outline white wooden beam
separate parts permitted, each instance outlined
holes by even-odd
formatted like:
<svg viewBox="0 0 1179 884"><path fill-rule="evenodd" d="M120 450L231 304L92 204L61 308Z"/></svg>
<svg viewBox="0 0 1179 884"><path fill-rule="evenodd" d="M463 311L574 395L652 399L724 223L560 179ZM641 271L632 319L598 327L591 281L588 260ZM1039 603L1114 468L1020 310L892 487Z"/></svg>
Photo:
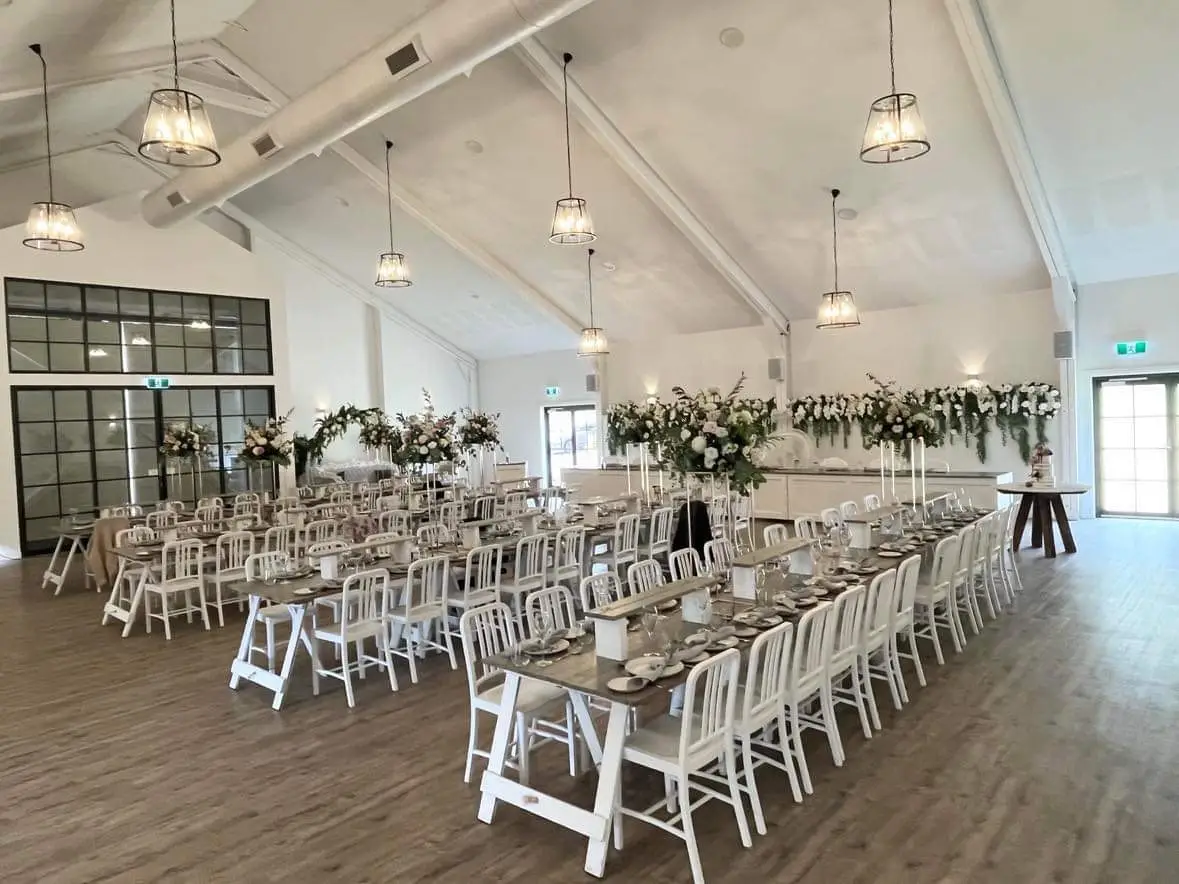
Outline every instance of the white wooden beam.
<svg viewBox="0 0 1179 884"><path fill-rule="evenodd" d="M945 5L987 113L1050 277L1067 280L1070 286L1075 283L1054 215L1010 91L984 14L977 0L945 0Z"/></svg>
<svg viewBox="0 0 1179 884"><path fill-rule="evenodd" d="M759 315L781 331L786 329L789 320L771 298L766 294L680 196L659 174L574 78L569 77L569 106L575 108L590 134L604 151L635 183ZM559 99L563 94L563 77L562 62L554 56L534 37L527 37L518 43L514 51L529 70Z"/></svg>
<svg viewBox="0 0 1179 884"><path fill-rule="evenodd" d="M243 94L221 86L182 76L179 80L180 88L197 94L208 104L256 117L267 117L277 109L273 103L265 99ZM174 80L169 73L161 72L152 78L153 89L172 88Z"/></svg>
<svg viewBox="0 0 1179 884"><path fill-rule="evenodd" d="M513 269L478 243L461 234L425 206L421 199L394 181L389 195L400 208L470 261L507 284L536 307L574 332L579 332L584 324L566 311L541 291L522 277ZM290 101L282 91L218 41L212 42L218 60L231 69L249 86L279 107ZM374 188L386 195L385 172L342 141L336 141L329 148L363 175Z"/></svg>
<svg viewBox="0 0 1179 884"><path fill-rule="evenodd" d="M52 63L49 90L54 91L104 82L170 68L172 64L171 46L100 56L91 56L80 62ZM28 75L0 82L0 102L37 95L42 91L41 78L35 64L30 63ZM203 41L179 46L178 57L181 65L213 58L211 44Z"/></svg>

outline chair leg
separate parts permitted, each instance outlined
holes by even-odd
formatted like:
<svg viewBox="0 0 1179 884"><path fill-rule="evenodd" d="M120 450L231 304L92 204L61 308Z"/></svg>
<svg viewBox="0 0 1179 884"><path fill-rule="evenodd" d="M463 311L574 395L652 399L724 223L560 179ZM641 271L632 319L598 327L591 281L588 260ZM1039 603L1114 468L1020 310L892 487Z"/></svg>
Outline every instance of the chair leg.
<svg viewBox="0 0 1179 884"><path fill-rule="evenodd" d="M152 593L145 590L142 597L143 608L145 620L145 633L151 634L151 623L152 619L151 608L151 603Z"/></svg>
<svg viewBox="0 0 1179 884"><path fill-rule="evenodd" d="M678 807L676 779L669 774L664 774L665 796L665 806L668 814L672 814L676 813Z"/></svg>
<svg viewBox="0 0 1179 884"><path fill-rule="evenodd" d="M396 693L399 689L394 666L392 651L388 634L382 630L377 636L378 648L385 662L385 666L387 670L392 691ZM477 714L472 709L472 715Z"/></svg>
<svg viewBox="0 0 1179 884"><path fill-rule="evenodd" d="M470 710L470 717L469 738L467 755L464 773L464 783L469 785L471 777L474 755L478 745L478 711L473 705Z"/></svg>
<svg viewBox="0 0 1179 884"><path fill-rule="evenodd" d="M782 754L793 799L797 803L802 803L802 798L798 776L796 771L794 753L791 747L791 741L790 732L787 726L787 721L785 708L779 710L777 723L778 727L778 741Z"/></svg>
<svg viewBox="0 0 1179 884"><path fill-rule="evenodd" d="M224 605L222 583L219 580L215 582L216 590L216 599L215 603L218 617L219 628L224 628L223 603Z"/></svg>
<svg viewBox="0 0 1179 884"><path fill-rule="evenodd" d="M705 884L700 857L692 820L691 803L688 784L688 776L683 776L679 782L679 802L682 809L682 821L686 845L689 853L689 860L692 873L693 884Z"/></svg>
<svg viewBox="0 0 1179 884"><path fill-rule="evenodd" d="M414 685L418 683L418 677L416 663L416 653L413 639L414 631L413 624L407 623L404 632L405 643L411 676L411 681Z"/></svg>
<svg viewBox="0 0 1179 884"><path fill-rule="evenodd" d="M910 701L904 677L898 642L897 633L892 633L888 648L888 659L894 673L894 680L899 693L902 706Z"/></svg>
<svg viewBox="0 0 1179 884"><path fill-rule="evenodd" d="M864 653L857 661L860 670L855 674L854 680L862 682L869 717L872 727L866 732L869 739L875 731L880 731L882 727L875 698L875 694L870 673L870 661L868 655ZM890 686L894 695L894 701L899 707L899 702L895 697L895 688L892 684L890 679Z"/></svg>
<svg viewBox="0 0 1179 884"><path fill-rule="evenodd" d="M268 671L272 673L275 672L276 642L276 631L274 622L270 619L264 620L266 636L266 651Z"/></svg>
<svg viewBox="0 0 1179 884"><path fill-rule="evenodd" d="M566 733L568 740L567 751L570 777L578 777L577 729L571 700L566 700L565 708L566 728Z"/></svg>
<svg viewBox="0 0 1179 884"><path fill-rule="evenodd" d="M873 730L867 711L864 693L867 686L863 685L858 656L852 663L852 667L849 673L852 692L865 738L870 740L873 735Z"/></svg>
<svg viewBox="0 0 1179 884"><path fill-rule="evenodd" d="M844 755L841 738L838 728L838 724L835 715L831 681L827 681L820 692L820 698L821 712L824 723L824 729L826 733L835 766L842 767L844 760ZM861 706L861 716L863 711Z"/></svg>
<svg viewBox="0 0 1179 884"><path fill-rule="evenodd" d="M351 668L349 664L349 659L348 642L341 640L342 672L345 686L347 701L349 708L355 708L355 698L351 675Z"/></svg>
<svg viewBox="0 0 1179 884"><path fill-rule="evenodd" d="M166 639L170 641L171 637L170 620L168 605L169 594L166 591L160 594L162 614Z"/></svg>
<svg viewBox="0 0 1179 884"><path fill-rule="evenodd" d="M767 831L764 815L757 786L752 756L751 737L747 734L742 740L743 769L754 817L755 826L758 834L765 835ZM735 779L736 775L735 771L729 775L731 780Z"/></svg>
<svg viewBox="0 0 1179 884"><path fill-rule="evenodd" d="M893 653L893 644L895 640L895 634L891 634L885 644L879 650L888 680L891 698L895 709L899 711L903 706L901 689L898 685L898 674L899 667ZM880 728L878 715L874 719L878 731ZM874 700L874 694L870 689L869 694Z"/></svg>
<svg viewBox="0 0 1179 884"><path fill-rule="evenodd" d="M456 670L457 666L453 643L453 638L452 633L446 622L446 614L444 611L439 627L444 634L448 654L452 671Z"/></svg>
<svg viewBox="0 0 1179 884"><path fill-rule="evenodd" d="M200 612L205 630L208 631L211 629L211 623L208 611L208 606L203 585L197 589L197 596L200 602ZM220 607L218 611L220 618Z"/></svg>
<svg viewBox="0 0 1179 884"><path fill-rule="evenodd" d="M946 606L949 624L955 650L956 653L961 653L966 640L965 633L960 620L960 616L955 595L951 593L944 602Z"/></svg>
<svg viewBox="0 0 1179 884"><path fill-rule="evenodd" d="M743 846L747 848L753 846L739 783L739 769L736 762L736 754L734 742L730 739L725 748L725 770L728 783L730 796ZM756 801L756 785L750 776L751 797ZM755 805L760 810L759 801Z"/></svg>
<svg viewBox="0 0 1179 884"><path fill-rule="evenodd" d="M797 705L793 704L789 707L790 719L790 728L787 734L788 746L797 760L802 787L808 795L813 794L813 787L801 739L801 727L799 719Z"/></svg>

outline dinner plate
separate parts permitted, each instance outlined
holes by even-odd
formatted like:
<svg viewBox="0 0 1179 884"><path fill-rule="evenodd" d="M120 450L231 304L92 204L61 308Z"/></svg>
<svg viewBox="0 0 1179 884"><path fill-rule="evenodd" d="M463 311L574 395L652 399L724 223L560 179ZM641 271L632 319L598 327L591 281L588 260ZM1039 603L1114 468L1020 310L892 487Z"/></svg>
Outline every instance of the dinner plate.
<svg viewBox="0 0 1179 884"><path fill-rule="evenodd" d="M797 599L795 603L797 607L808 607L817 604L817 599L810 597Z"/></svg>
<svg viewBox="0 0 1179 884"><path fill-rule="evenodd" d="M295 595L309 595L314 593L316 591L314 589L307 587L300 587L293 590L292 593Z"/></svg>
<svg viewBox="0 0 1179 884"><path fill-rule="evenodd" d="M665 602L661 603L656 606L656 610L661 612L673 610L678 607L679 603L677 600L670 600Z"/></svg>
<svg viewBox="0 0 1179 884"><path fill-rule="evenodd" d="M775 602L774 610L782 614L790 615L797 612L797 608L793 600L789 601Z"/></svg>
<svg viewBox="0 0 1179 884"><path fill-rule="evenodd" d="M564 639L558 639L547 646L543 646L536 640L521 646L521 650L526 654L533 656L553 656L564 652L570 647L570 643Z"/></svg>
<svg viewBox="0 0 1179 884"><path fill-rule="evenodd" d="M898 558L904 556L903 552L892 550L879 550L877 554L881 557L888 558Z"/></svg>
<svg viewBox="0 0 1179 884"><path fill-rule="evenodd" d="M739 638L750 638L755 637L760 634L760 631L756 628L752 626L742 626L737 628L735 635Z"/></svg>
<svg viewBox="0 0 1179 884"><path fill-rule="evenodd" d="M747 625L751 625L757 622L760 618L758 614L751 612L743 612L733 617L733 622L738 624Z"/></svg>
<svg viewBox="0 0 1179 884"><path fill-rule="evenodd" d="M685 646L690 646L700 644L706 644L711 640L711 636L707 632L701 631L690 634L683 639Z"/></svg>
<svg viewBox="0 0 1179 884"><path fill-rule="evenodd" d="M817 586L816 587L812 587L811 592L813 596L818 597L822 597L828 595L830 591L826 587ZM841 586L846 586L846 584L841 584Z"/></svg>
<svg viewBox="0 0 1179 884"><path fill-rule="evenodd" d="M739 644L739 640L733 635L729 635L724 637L718 638L709 645L709 649L714 649L721 650L735 647Z"/></svg>
<svg viewBox="0 0 1179 884"><path fill-rule="evenodd" d="M650 684L646 679L629 676L620 676L609 680L606 685L609 690L619 693L634 693L642 690Z"/></svg>
<svg viewBox="0 0 1179 884"><path fill-rule="evenodd" d="M570 640L575 640L583 637L586 635L586 631L577 626L568 628L564 632L564 638Z"/></svg>
<svg viewBox="0 0 1179 884"><path fill-rule="evenodd" d="M640 657L629 661L625 665L626 671L632 675L644 678L650 678L658 672L663 663L663 657ZM664 668L660 678L666 678L677 674L683 670L684 666L682 662L671 662Z"/></svg>
<svg viewBox="0 0 1179 884"><path fill-rule="evenodd" d="M681 658L681 663L688 666L693 666L707 661L711 655L704 650L700 650L690 656L684 657Z"/></svg>

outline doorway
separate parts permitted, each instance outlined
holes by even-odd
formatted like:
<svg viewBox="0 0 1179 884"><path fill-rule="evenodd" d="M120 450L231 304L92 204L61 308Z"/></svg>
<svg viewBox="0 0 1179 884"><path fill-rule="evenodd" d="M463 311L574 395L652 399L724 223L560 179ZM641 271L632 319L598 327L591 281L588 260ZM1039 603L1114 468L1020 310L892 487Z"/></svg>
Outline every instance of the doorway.
<svg viewBox="0 0 1179 884"><path fill-rule="evenodd" d="M1129 377L1109 377L1094 379L1094 411L1096 446L1097 514L1177 518L1179 514L1175 444L1179 429L1179 373Z"/></svg>
<svg viewBox="0 0 1179 884"><path fill-rule="evenodd" d="M598 442L597 409L592 405L546 407L544 411L544 429L546 460L546 482L550 485L559 485L562 481L562 470L569 468L597 468L600 464Z"/></svg>

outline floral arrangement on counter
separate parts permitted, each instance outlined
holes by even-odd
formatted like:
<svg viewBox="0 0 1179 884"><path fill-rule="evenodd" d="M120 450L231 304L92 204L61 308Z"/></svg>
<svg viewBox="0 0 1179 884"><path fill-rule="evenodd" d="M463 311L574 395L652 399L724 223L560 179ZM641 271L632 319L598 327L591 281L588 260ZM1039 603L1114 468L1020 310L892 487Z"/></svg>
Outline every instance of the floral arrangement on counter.
<svg viewBox="0 0 1179 884"><path fill-rule="evenodd" d="M788 404L794 427L819 439L841 437L846 448L852 426L859 425L865 449L881 441L902 441L912 438L923 438L927 447L937 447L958 436L973 443L980 462L986 463L990 431L998 428L1003 444L1014 440L1025 463L1030 458L1033 442L1046 443L1047 421L1058 414L1062 406L1059 390L1051 384L1035 382L994 387L984 384L966 384L934 388L899 389L893 382L884 383L869 374L878 389L865 394L824 394L797 398ZM888 421L890 414L899 420Z"/></svg>
<svg viewBox="0 0 1179 884"><path fill-rule="evenodd" d="M653 398L643 403L630 401L617 404L608 411L606 419L607 427L607 446L610 453L619 454L625 452L627 445L660 442L665 428L669 406L658 400Z"/></svg>
<svg viewBox="0 0 1179 884"><path fill-rule="evenodd" d="M167 458L197 458L208 449L214 433L208 426L182 423L174 423L166 426L159 452Z"/></svg>
<svg viewBox="0 0 1179 884"><path fill-rule="evenodd" d="M286 466L290 464L294 446L293 441L285 437L285 427L290 415L268 418L264 424L260 426L249 421L245 422L245 437L243 446L238 455L241 460L253 463L268 463Z"/></svg>
<svg viewBox="0 0 1179 884"><path fill-rule="evenodd" d="M409 466L437 465L461 460L456 441L457 414L451 413L440 415L435 413L429 391L423 390L425 405L421 413L408 415L398 414L397 419L401 426L402 445L398 453L397 463Z"/></svg>
<svg viewBox="0 0 1179 884"><path fill-rule="evenodd" d="M458 437L460 447L465 450L480 449L493 450L498 449L502 450L500 431L497 422L501 414L493 413L479 412L467 408L461 411L462 424L459 426Z"/></svg>
<svg viewBox="0 0 1179 884"><path fill-rule="evenodd" d="M403 442L401 432L380 409L370 409L366 421L362 424L359 435L359 441L363 447L385 454L389 457L391 461L396 461Z"/></svg>

